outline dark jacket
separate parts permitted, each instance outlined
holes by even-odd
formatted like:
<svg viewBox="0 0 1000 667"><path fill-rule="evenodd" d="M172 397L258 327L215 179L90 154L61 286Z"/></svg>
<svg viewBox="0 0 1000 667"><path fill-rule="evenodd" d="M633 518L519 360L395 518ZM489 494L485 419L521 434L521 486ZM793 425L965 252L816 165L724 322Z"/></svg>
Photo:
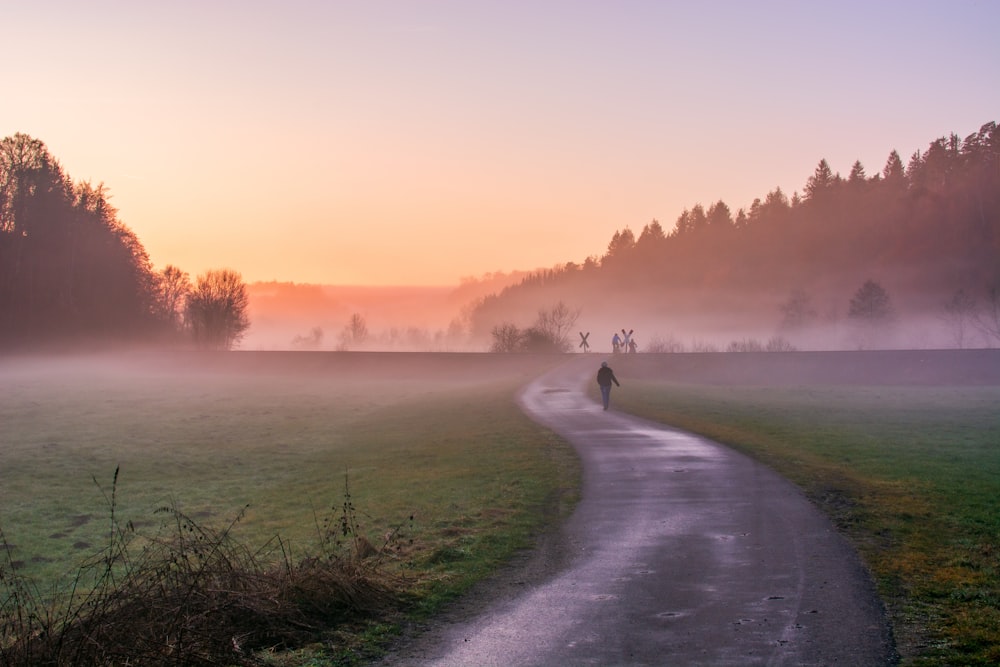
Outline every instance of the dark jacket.
<svg viewBox="0 0 1000 667"><path fill-rule="evenodd" d="M597 375L597 384L604 386L610 386L612 382L616 385L621 386L610 367L604 366L599 369Z"/></svg>

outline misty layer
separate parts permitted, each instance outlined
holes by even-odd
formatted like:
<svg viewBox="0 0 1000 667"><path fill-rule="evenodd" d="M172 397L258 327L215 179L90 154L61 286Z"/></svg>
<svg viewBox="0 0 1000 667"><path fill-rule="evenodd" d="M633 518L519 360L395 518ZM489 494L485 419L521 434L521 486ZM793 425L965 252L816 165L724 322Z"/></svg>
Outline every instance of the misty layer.
<svg viewBox="0 0 1000 667"><path fill-rule="evenodd" d="M269 283L247 286L233 269L210 271L193 279L175 265L155 270L139 239L118 219L105 187L72 182L41 142L19 133L0 142L0 346L6 348L121 342L232 349L483 351L497 348L494 331L516 331L531 338L545 314L559 308L578 315L538 349L574 351L579 333L597 353L611 351L611 336L623 329L634 331L637 351L674 351L990 347L1000 342L1000 175L1000 140L994 121L962 139L955 134L935 140L904 163L895 150L874 176L858 161L844 178L822 159L803 187L789 197L779 187L734 213L724 201L683 211L669 231L654 219L637 235L628 227L614 232L605 254L527 274L488 274L452 289L411 287L375 289ZM532 351L528 344L503 349Z"/></svg>

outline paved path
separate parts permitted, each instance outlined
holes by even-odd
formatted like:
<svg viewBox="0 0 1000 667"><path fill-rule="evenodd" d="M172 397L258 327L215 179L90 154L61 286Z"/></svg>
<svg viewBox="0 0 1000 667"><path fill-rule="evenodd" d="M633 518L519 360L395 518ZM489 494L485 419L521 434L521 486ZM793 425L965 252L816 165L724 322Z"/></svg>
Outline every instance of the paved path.
<svg viewBox="0 0 1000 667"><path fill-rule="evenodd" d="M797 489L764 466L717 443L614 411L615 393L628 391L628 379L612 393L612 409L606 412L583 391L596 372L596 362L590 357L573 361L545 375L524 389L518 400L527 414L571 442L583 460L584 478L582 500L560 534L569 555L566 567L517 596L504 596L479 615L435 629L432 638L405 658L406 664L478 666L539 665L890 665L894 657L890 633L872 584L854 552Z"/></svg>

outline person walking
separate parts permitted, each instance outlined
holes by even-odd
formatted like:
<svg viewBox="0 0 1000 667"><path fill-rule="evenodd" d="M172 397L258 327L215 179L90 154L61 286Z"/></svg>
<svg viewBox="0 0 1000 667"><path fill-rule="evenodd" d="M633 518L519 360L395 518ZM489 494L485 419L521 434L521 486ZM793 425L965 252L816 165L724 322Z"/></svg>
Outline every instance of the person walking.
<svg viewBox="0 0 1000 667"><path fill-rule="evenodd" d="M616 331L612 339L613 353L618 353L620 350L622 344L622 340Z"/></svg>
<svg viewBox="0 0 1000 667"><path fill-rule="evenodd" d="M601 366L597 374L597 383L599 384L603 403L603 408L606 412L609 406L612 383L617 386L621 386L612 369L609 367L607 362L602 362Z"/></svg>

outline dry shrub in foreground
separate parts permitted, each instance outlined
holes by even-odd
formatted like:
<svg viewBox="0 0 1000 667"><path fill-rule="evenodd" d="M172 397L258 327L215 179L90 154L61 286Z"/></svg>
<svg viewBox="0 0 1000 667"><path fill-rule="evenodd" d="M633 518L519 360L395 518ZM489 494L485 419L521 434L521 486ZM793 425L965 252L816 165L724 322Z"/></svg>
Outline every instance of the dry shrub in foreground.
<svg viewBox="0 0 1000 667"><path fill-rule="evenodd" d="M222 532L200 526L175 508L160 508L170 519L165 537L138 539L130 523L120 526L115 518L113 493L110 544L104 552L81 568L71 591L55 600L43 596L16 572L9 551L0 568L0 665L4 667L102 665L256 665L255 652L262 649L295 647L313 639L323 630L395 607L402 582L381 567L392 548L391 537L379 550L358 534L348 492L340 521L326 521L320 532L320 553L293 561L284 543L276 537L264 551L253 552L230 535L241 514Z"/></svg>

